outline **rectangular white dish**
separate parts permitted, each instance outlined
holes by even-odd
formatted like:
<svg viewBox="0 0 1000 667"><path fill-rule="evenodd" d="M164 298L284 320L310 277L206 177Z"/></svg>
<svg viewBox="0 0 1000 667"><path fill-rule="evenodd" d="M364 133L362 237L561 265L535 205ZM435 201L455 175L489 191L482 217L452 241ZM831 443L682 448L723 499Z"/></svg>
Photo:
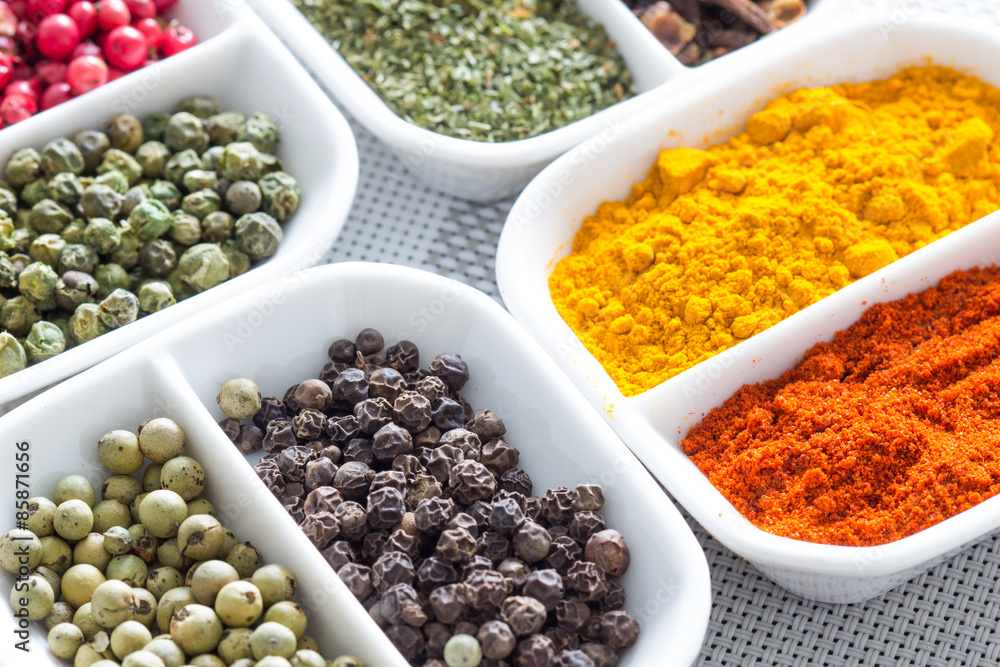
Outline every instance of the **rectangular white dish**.
<svg viewBox="0 0 1000 667"><path fill-rule="evenodd" d="M407 664L215 423L223 416L215 401L221 384L235 376L257 380L264 394L281 396L289 386L321 371L330 342L369 327L380 329L389 345L404 337L419 345L423 367L439 352L458 352L469 365L472 379L461 392L475 408L491 408L506 422L506 440L521 450L520 464L532 477L536 494L550 487L591 481L602 484L607 500L603 514L628 539L632 565L621 581L629 597L625 607L643 624L638 644L622 654L621 666L692 664L699 652L708 621L711 593L705 556L684 520L649 474L517 323L489 297L469 287L433 274L397 266L352 263L320 267L285 277L234 298L195 321L160 334L47 391L0 419L0 429L10 441L30 441L32 495L47 495L61 475L77 473L102 481L94 449L97 439L110 428L133 428L152 415L177 418L187 433L190 453L203 459L208 481L206 497L212 501L224 523L259 547L266 561L286 564L300 577L301 600L312 614L308 633L320 640L327 654L348 651L379 667ZM60 664L47 656L42 625L33 628L33 665ZM0 458L0 476L6 493L13 497L14 455ZM0 607L0 632L11 637L12 619L6 594ZM0 645L0 664L20 664L9 659L12 641ZM435 315L415 322L412 315L422 309ZM7 591L13 579L4 572L0 582Z"/></svg>
<svg viewBox="0 0 1000 667"><path fill-rule="evenodd" d="M832 602L853 602L870 598L907 580L1000 528L1000 498L995 498L917 534L883 546L860 548L813 544L767 534L753 526L734 509L678 448L690 427L742 385L775 377L795 364L812 344L851 324L869 303L894 299L929 286L948 272L998 260L991 250L1000 231L1000 214L993 214L845 288L742 343L636 397L626 398L559 316L550 300L547 279L557 261L568 253L579 225L602 201L624 199L633 183L642 181L661 149L682 146L701 148L725 140L742 129L750 115L773 98L800 87L883 78L908 65L932 63L951 66L998 86L1000 76L993 64L1000 55L1000 31L937 14L915 15L900 24L884 13L835 24L788 51L718 76L634 120L610 143L595 137L558 160L533 181L514 205L502 233L497 258L497 279L507 306L674 497L718 540L780 584L803 597ZM598 159L588 159L601 146Z"/></svg>
<svg viewBox="0 0 1000 667"><path fill-rule="evenodd" d="M250 271L216 287L0 380L0 413L13 407L19 399L72 375L168 327L195 317L261 283L318 263L333 244L346 219L356 189L359 169L356 145L349 124L294 58L245 6L202 3L184 0L176 6L176 14L207 38L197 46L143 70L142 69L0 132L0 169L15 150L32 145L39 149L49 140L85 129L96 129L114 114L129 113L140 116L155 110L171 110L182 98L199 94L216 94L224 108L270 113L282 133L278 154L288 171L298 179L302 190L301 207L284 226L284 239L275 255Z"/></svg>
<svg viewBox="0 0 1000 667"><path fill-rule="evenodd" d="M806 17L734 53L694 68L685 67L665 48L620 0L579 0L580 9L604 25L633 74L639 94L573 124L527 139L493 144L450 137L412 125L394 113L312 25L289 0L245 0L260 14L344 109L395 152L406 170L435 190L481 203L516 194L545 165L584 139L597 134L616 136L625 120L667 98L682 94L686 88L743 61L753 61L769 52L779 51L799 34L810 31L843 8L843 0L812 0Z"/></svg>

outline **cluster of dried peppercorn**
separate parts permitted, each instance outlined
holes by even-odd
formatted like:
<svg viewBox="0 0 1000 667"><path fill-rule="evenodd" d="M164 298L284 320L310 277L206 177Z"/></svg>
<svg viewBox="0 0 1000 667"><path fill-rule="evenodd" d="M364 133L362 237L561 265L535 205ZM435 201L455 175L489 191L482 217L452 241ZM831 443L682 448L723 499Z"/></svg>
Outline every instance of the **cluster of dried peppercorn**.
<svg viewBox="0 0 1000 667"><path fill-rule="evenodd" d="M474 411L459 393L470 377L467 365L458 355L442 354L421 370L417 346L405 340L385 349L381 334L367 328L354 341L336 340L329 349L330 361L317 377L289 388L282 399L257 397L261 406L249 423L230 417L219 423L243 453L263 449L268 453L255 467L260 476L404 656L413 664L434 667L455 664L604 667L617 664L617 650L635 644L639 623L624 610L625 592L617 580L629 567L630 553L621 534L608 528L600 512L605 501L599 485L582 484L573 489L561 487L533 497L531 477L519 466L519 451L504 440L504 422L490 410Z"/></svg>

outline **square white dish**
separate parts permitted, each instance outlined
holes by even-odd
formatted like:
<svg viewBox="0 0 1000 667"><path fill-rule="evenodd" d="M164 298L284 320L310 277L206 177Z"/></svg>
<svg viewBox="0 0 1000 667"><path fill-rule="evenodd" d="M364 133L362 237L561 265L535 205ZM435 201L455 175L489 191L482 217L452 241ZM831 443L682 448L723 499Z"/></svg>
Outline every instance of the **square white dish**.
<svg viewBox="0 0 1000 667"><path fill-rule="evenodd" d="M621 0L578 0L582 11L603 24L620 51L635 80L638 94L591 116L561 128L527 139L498 143L488 143L456 138L415 126L394 113L312 25L289 0L245 0L283 40L344 109L395 152L406 170L435 190L480 203L516 194L545 165L584 139L600 133L612 138L620 131L622 122L665 98L682 94L686 88L742 60L753 61L765 53L784 48L800 34L808 32L844 7L844 0L811 0L809 12L802 19L738 51L698 67L685 67L662 45Z"/></svg>
<svg viewBox="0 0 1000 667"><path fill-rule="evenodd" d="M198 94L216 94L224 108L269 112L281 130L281 144L277 152L288 171L299 180L302 190L301 204L296 214L283 226L285 236L276 254L248 272L207 291L0 380L0 412L12 408L19 399L70 376L174 324L190 320L253 287L284 274L316 264L331 247L346 219L356 189L359 169L356 143L347 121L293 57L247 8L182 0L176 12L197 29L219 31L199 45L148 68L140 70L0 132L0 166L17 149L31 145L39 149L49 140L85 129L96 129L114 114L129 113L140 116L155 110L170 110L185 97Z"/></svg>
<svg viewBox="0 0 1000 667"><path fill-rule="evenodd" d="M319 639L327 652L350 651L376 666L407 665L216 424L223 415L215 403L219 387L231 377L253 377L265 395L282 395L287 387L321 371L330 342L372 326L381 330L388 345L405 337L420 346L423 367L439 352L458 352L469 365L472 379L461 392L475 408L491 408L505 421L508 441L521 450L521 465L532 477L536 494L550 487L592 481L602 484L607 500L603 514L627 539L633 559L622 581L629 598L626 607L643 624L638 644L621 654L623 667L656 664L686 666L696 659L707 627L711 595L706 557L680 514L642 466L517 323L489 297L469 287L434 274L390 265L348 263L315 268L285 277L244 294L183 327L175 327L47 391L0 419L0 429L8 438L32 443L31 494L47 494L62 474L79 473L100 481L94 447L97 439L110 428L133 428L151 416L172 416L187 430L190 452L203 458L208 480L207 496L215 505L223 522L260 548L267 562L284 562L299 576L303 603L312 611L309 633ZM14 455L0 459L0 479L14 480ZM0 616L0 632L10 635L12 618L4 595ZM35 648L45 645L40 626L34 625ZM9 587L12 578L5 573L0 582Z"/></svg>
<svg viewBox="0 0 1000 667"><path fill-rule="evenodd" d="M915 15L903 23L884 13L834 24L796 48L721 75L689 91L682 100L665 100L659 110L637 117L610 143L598 137L581 145L543 171L516 202L502 232L497 259L498 281L504 302L673 496L717 539L780 584L803 597L832 602L853 602L870 598L905 581L1000 528L1000 498L995 498L913 536L883 546L860 548L805 543L764 533L738 514L678 447L690 427L744 384L769 379L792 367L810 346L854 322L867 303L898 298L927 287L949 272L997 259L984 249L995 243L1000 214L991 215L843 289L752 338L638 396L626 398L555 311L546 282L556 262L568 253L580 222L603 201L624 199L632 184L642 180L661 149L682 146L701 148L725 140L742 129L750 115L771 99L800 87L885 78L905 66L930 62L954 67L997 86L1000 76L993 65L1000 52L1000 31L937 14Z"/></svg>

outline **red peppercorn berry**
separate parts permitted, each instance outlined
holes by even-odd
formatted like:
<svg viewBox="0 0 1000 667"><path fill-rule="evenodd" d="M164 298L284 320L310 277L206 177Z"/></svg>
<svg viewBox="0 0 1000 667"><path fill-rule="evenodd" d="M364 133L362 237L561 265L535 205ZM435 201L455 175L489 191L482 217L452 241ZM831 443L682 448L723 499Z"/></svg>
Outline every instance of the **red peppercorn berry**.
<svg viewBox="0 0 1000 667"><path fill-rule="evenodd" d="M15 80L6 87L4 91L4 96L15 94L20 94L31 98L37 100L41 92L41 82L34 78L29 79L23 79Z"/></svg>
<svg viewBox="0 0 1000 667"><path fill-rule="evenodd" d="M147 48L157 50L163 37L163 30L158 21L152 18L146 18L135 21L131 26L141 33L145 37Z"/></svg>
<svg viewBox="0 0 1000 667"><path fill-rule="evenodd" d="M51 84L42 94L40 108L42 110L46 110L64 102L74 97L71 86L66 81Z"/></svg>
<svg viewBox="0 0 1000 667"><path fill-rule="evenodd" d="M126 0L126 4L130 12L133 21L145 18L152 18L156 16L157 12L156 4L151 0Z"/></svg>
<svg viewBox="0 0 1000 667"><path fill-rule="evenodd" d="M172 56L196 45L198 42L196 37L191 29L185 26L179 25L171 25L166 30L160 45L160 50L163 55L167 57Z"/></svg>
<svg viewBox="0 0 1000 667"><path fill-rule="evenodd" d="M64 81L66 76L67 63L61 61L51 60L44 60L35 65L35 71L45 84L50 85Z"/></svg>
<svg viewBox="0 0 1000 667"><path fill-rule="evenodd" d="M43 19L39 24L36 39L36 45L41 54L48 58L56 60L67 58L79 42L81 35L76 22L69 16L65 14L53 14Z"/></svg>
<svg viewBox="0 0 1000 667"><path fill-rule="evenodd" d="M0 53L0 88L5 88L11 81L13 77L14 67L14 61L13 57L6 53Z"/></svg>
<svg viewBox="0 0 1000 667"><path fill-rule="evenodd" d="M25 7L25 13L24 18L37 23L46 17L55 14L62 13L65 9L68 0L27 0Z"/></svg>
<svg viewBox="0 0 1000 667"><path fill-rule="evenodd" d="M97 19L98 27L104 31L110 31L117 27L131 24L131 14L127 5L123 0L99 0L95 6L97 14Z"/></svg>
<svg viewBox="0 0 1000 667"><path fill-rule="evenodd" d="M38 108L34 99L26 95L14 93L5 96L0 104L0 116L5 126L19 122L33 115L37 112Z"/></svg>
<svg viewBox="0 0 1000 667"><path fill-rule="evenodd" d="M115 28L109 33L103 48L106 61L111 66L127 71L135 69L142 65L146 59L147 47L145 35L131 26L120 26Z"/></svg>
<svg viewBox="0 0 1000 667"><path fill-rule="evenodd" d="M93 3L87 0L78 0L68 8L67 13L77 24L82 38L91 37L97 30L97 14L96 9Z"/></svg>
<svg viewBox="0 0 1000 667"><path fill-rule="evenodd" d="M108 82L109 78L109 71L106 63L100 57L92 55L83 55L72 60L68 67L66 77L73 92L78 95L88 92Z"/></svg>

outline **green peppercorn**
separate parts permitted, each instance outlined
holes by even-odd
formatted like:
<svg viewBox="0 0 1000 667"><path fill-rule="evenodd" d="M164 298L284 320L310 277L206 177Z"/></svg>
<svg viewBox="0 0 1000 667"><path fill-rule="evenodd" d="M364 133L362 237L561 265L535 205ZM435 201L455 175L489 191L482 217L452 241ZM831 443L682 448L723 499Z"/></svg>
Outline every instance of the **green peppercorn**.
<svg viewBox="0 0 1000 667"><path fill-rule="evenodd" d="M301 190L296 179L284 172L279 171L266 175L259 181L259 185L263 200L263 210L280 222L285 222L296 212L301 196Z"/></svg>
<svg viewBox="0 0 1000 667"><path fill-rule="evenodd" d="M224 211L217 211L207 214L201 221L201 236L203 241L213 243L220 243L232 237L233 232L235 225L235 221L232 215Z"/></svg>
<svg viewBox="0 0 1000 667"><path fill-rule="evenodd" d="M240 129L239 141L252 143L261 153L273 153L279 144L280 138L278 129L271 117L264 113L255 112L248 118Z"/></svg>
<svg viewBox="0 0 1000 667"><path fill-rule="evenodd" d="M191 113L181 111L172 115L165 129L163 141L170 150L177 152L191 149L200 154L209 146L209 136L205 129L203 120Z"/></svg>
<svg viewBox="0 0 1000 667"><path fill-rule="evenodd" d="M121 265L114 263L109 263L98 266L93 275L98 284L98 295L102 300L118 289L130 290L132 285L132 280L127 271Z"/></svg>
<svg viewBox="0 0 1000 667"><path fill-rule="evenodd" d="M16 287L18 273L10 259L5 253L0 252L0 288L9 289Z"/></svg>
<svg viewBox="0 0 1000 667"><path fill-rule="evenodd" d="M153 199L141 203L133 209L128 218L130 226L134 229L141 240L150 240L162 236L170 228L170 210L159 200Z"/></svg>
<svg viewBox="0 0 1000 667"><path fill-rule="evenodd" d="M217 193L211 189L203 189L184 196L182 203L182 207L183 211L202 220L208 215L219 211L221 207L221 199Z"/></svg>
<svg viewBox="0 0 1000 667"><path fill-rule="evenodd" d="M13 249L16 245L12 235L15 229L13 220L8 216L0 216L0 251L7 251Z"/></svg>
<svg viewBox="0 0 1000 667"><path fill-rule="evenodd" d="M220 112L220 105L219 101L216 97L208 95L198 95L183 99L174 109L174 113L187 112L201 119L206 119Z"/></svg>
<svg viewBox="0 0 1000 667"><path fill-rule="evenodd" d="M148 567L139 557L131 554L122 555L114 557L109 563L105 574L108 580L117 579L125 582L134 588L141 588L145 585L148 575Z"/></svg>
<svg viewBox="0 0 1000 667"><path fill-rule="evenodd" d="M16 194L6 187L0 186L0 210L10 216L16 215L17 210L17 198Z"/></svg>
<svg viewBox="0 0 1000 667"><path fill-rule="evenodd" d="M260 156L262 167L262 176L279 171L286 171L282 162L275 154L263 153Z"/></svg>
<svg viewBox="0 0 1000 667"><path fill-rule="evenodd" d="M20 193L20 198L22 202L28 206L33 206L42 200L49 197L47 182L44 178L38 178L24 186Z"/></svg>
<svg viewBox="0 0 1000 667"><path fill-rule="evenodd" d="M100 317L97 303L83 303L78 306L71 317L69 322L71 335L78 343L84 343L106 332L107 328Z"/></svg>
<svg viewBox="0 0 1000 667"><path fill-rule="evenodd" d="M122 114L111 118L107 123L107 130L112 148L119 149L130 154L135 152L143 142L144 134L142 124L136 117L128 114Z"/></svg>
<svg viewBox="0 0 1000 667"><path fill-rule="evenodd" d="M8 161L5 170L5 179L13 187L20 188L39 178L41 171L41 156L38 151L32 148L22 148L14 152Z"/></svg>
<svg viewBox="0 0 1000 667"><path fill-rule="evenodd" d="M199 219L182 211L174 211L171 215L171 225L169 233L171 239L178 243L188 246L197 244L202 239L202 224Z"/></svg>
<svg viewBox="0 0 1000 667"><path fill-rule="evenodd" d="M73 218L72 214L63 206L52 199L44 198L32 207L29 221L32 228L40 234L45 233L59 233Z"/></svg>
<svg viewBox="0 0 1000 667"><path fill-rule="evenodd" d="M59 354L64 351L66 342L64 333L57 325L47 321L41 321L34 324L26 338L24 346L28 359L32 363L43 361Z"/></svg>
<svg viewBox="0 0 1000 667"><path fill-rule="evenodd" d="M165 308L176 304L176 299L170 286L166 281L153 280L145 282L140 288L138 295L140 307L144 312L150 313L157 312Z"/></svg>
<svg viewBox="0 0 1000 667"><path fill-rule="evenodd" d="M79 202L82 195L83 186L77 176L69 172L63 172L56 175L48 182L47 187L51 198L66 206L72 206Z"/></svg>
<svg viewBox="0 0 1000 667"><path fill-rule="evenodd" d="M85 167L85 171L89 173L95 171L99 165L104 152L110 148L110 141L107 135L102 132L91 130L83 130L75 134L72 139L77 146L84 158Z"/></svg>
<svg viewBox="0 0 1000 667"><path fill-rule="evenodd" d="M79 244L84 243L84 235L86 224L84 220L78 219L73 219L58 235L68 244Z"/></svg>
<svg viewBox="0 0 1000 667"><path fill-rule="evenodd" d="M251 259L256 260L264 259L274 254L283 238L283 233L279 224L271 215L261 212L243 215L237 220L235 228L235 238L240 249L246 253Z"/></svg>
<svg viewBox="0 0 1000 667"><path fill-rule="evenodd" d="M103 174L112 171L119 171L127 178L129 186L133 185L141 179L142 175L142 167L132 155L118 149L112 148L104 153L101 163L97 170L98 174Z"/></svg>
<svg viewBox="0 0 1000 667"><path fill-rule="evenodd" d="M134 157L141 166L143 171L143 175L147 178L161 178L166 164L172 154L165 144L159 141L147 141L138 147Z"/></svg>
<svg viewBox="0 0 1000 667"><path fill-rule="evenodd" d="M226 192L226 203L232 213L238 216L255 212L260 209L262 202L262 193L260 188L255 182L249 181L238 181L231 184Z"/></svg>
<svg viewBox="0 0 1000 667"><path fill-rule="evenodd" d="M247 119L246 115L239 111L227 111L213 115L208 118L206 124L210 139L213 144L223 146L239 140L240 132L240 128Z"/></svg>
<svg viewBox="0 0 1000 667"><path fill-rule="evenodd" d="M226 146L221 162L223 177L230 181L249 180L256 181L260 179L263 174L263 168L260 151L252 144L248 142L236 142Z"/></svg>
<svg viewBox="0 0 1000 667"><path fill-rule="evenodd" d="M131 516L129 508L118 500L106 499L94 506L93 511L94 518L93 531L96 533L103 533L114 526L123 527L127 527L131 525ZM103 549L103 536L101 539L101 549Z"/></svg>
<svg viewBox="0 0 1000 667"><path fill-rule="evenodd" d="M227 280L229 276L229 261L218 245L210 243L200 243L187 249L180 257L177 269L180 281L191 290L198 294Z"/></svg>
<svg viewBox="0 0 1000 667"><path fill-rule="evenodd" d="M118 287L99 303L99 315L106 326L110 329L118 328L136 320L139 312L139 305L137 297L131 292Z"/></svg>
<svg viewBox="0 0 1000 667"><path fill-rule="evenodd" d="M123 200L122 195L108 185L101 183L87 185L82 194L80 204L84 214L89 218L99 217L116 220L121 209Z"/></svg>
<svg viewBox="0 0 1000 667"><path fill-rule="evenodd" d="M63 622L53 627L49 632L47 638L49 649L56 657L64 659L72 659L76 654L78 649L84 642L83 632L76 626L71 623Z"/></svg>
<svg viewBox="0 0 1000 667"><path fill-rule="evenodd" d="M150 191L152 198L159 200L172 211L180 207L182 194L179 188L170 181L158 180L150 185Z"/></svg>
<svg viewBox="0 0 1000 667"><path fill-rule="evenodd" d="M91 184L102 184L107 185L119 194L123 196L129 190L130 186L129 178L117 169L110 169L92 179Z"/></svg>
<svg viewBox="0 0 1000 667"><path fill-rule="evenodd" d="M221 162L225 149L225 145L215 145L206 150L201 157L204 169L213 171L220 175L221 172Z"/></svg>
<svg viewBox="0 0 1000 667"><path fill-rule="evenodd" d="M55 288L59 277L50 265L42 262L34 262L25 268L20 274L18 280L18 290L27 299L36 304L43 302L53 297Z"/></svg>
<svg viewBox="0 0 1000 667"><path fill-rule="evenodd" d="M193 499L203 492L205 485L205 475L204 470L200 463L191 457L181 455L172 458L163 463L163 467L161 471L161 487L166 490L170 490L175 492L186 501ZM188 509L185 504L185 517Z"/></svg>
<svg viewBox="0 0 1000 667"><path fill-rule="evenodd" d="M123 200L122 209L120 214L125 217L129 216L136 206L146 200L152 199L152 194L149 185L141 183L127 190L123 196Z"/></svg>
<svg viewBox="0 0 1000 667"><path fill-rule="evenodd" d="M92 273L97 266L99 261L99 255L95 249L85 244L77 244L67 243L60 254L59 263L57 269L60 274L70 271L78 271L86 273Z"/></svg>
<svg viewBox="0 0 1000 667"><path fill-rule="evenodd" d="M36 261L41 262L53 267L57 267L60 255L66 244L65 240L57 234L42 234L33 240L28 253L30 257Z"/></svg>
<svg viewBox="0 0 1000 667"><path fill-rule="evenodd" d="M171 115L164 112L152 112L144 117L142 121L144 135L147 141L152 140L161 141L166 126Z"/></svg>
<svg viewBox="0 0 1000 667"><path fill-rule="evenodd" d="M121 232L119 227L108 218L95 217L90 219L88 224L84 231L84 240L86 244L93 247L101 254L109 254L121 245Z"/></svg>
<svg viewBox="0 0 1000 667"><path fill-rule="evenodd" d="M189 192L193 193L200 190L208 189L213 191L217 189L219 185L218 175L213 170L197 169L186 173L183 178L183 184L185 189Z"/></svg>
<svg viewBox="0 0 1000 667"><path fill-rule="evenodd" d="M34 304L22 296L18 296L6 300L0 307L0 328L5 330L14 336L25 337L35 323L41 320L41 316Z"/></svg>
<svg viewBox="0 0 1000 667"><path fill-rule="evenodd" d="M244 273L250 269L252 262L249 256L239 248L238 243L233 239L228 239L221 244L221 249L229 261L230 269L230 278L233 278Z"/></svg>
<svg viewBox="0 0 1000 667"><path fill-rule="evenodd" d="M14 247L10 249L17 254L25 254L30 251L30 246L39 234L35 230L30 227L21 227L13 230L10 237Z"/></svg>
<svg viewBox="0 0 1000 667"><path fill-rule="evenodd" d="M199 169L203 168L201 159L196 151L189 149L174 154L167 162L164 168L163 174L164 178L179 187L183 185L183 177L185 173L194 169Z"/></svg>
<svg viewBox="0 0 1000 667"><path fill-rule="evenodd" d="M11 607L19 612L23 609L26 614L22 617L30 621L43 620L51 610L55 601L54 593L48 582L36 575L32 575L27 578L26 587L14 587L10 597Z"/></svg>
<svg viewBox="0 0 1000 667"><path fill-rule="evenodd" d="M5 377L24 369L27 365L27 357L24 349L15 337L6 330L0 333L0 377Z"/></svg>
<svg viewBox="0 0 1000 667"><path fill-rule="evenodd" d="M62 172L70 172L79 176L83 171L85 164L84 158L79 148L69 139L62 137L47 143L41 152L40 163L41 169L48 179Z"/></svg>

